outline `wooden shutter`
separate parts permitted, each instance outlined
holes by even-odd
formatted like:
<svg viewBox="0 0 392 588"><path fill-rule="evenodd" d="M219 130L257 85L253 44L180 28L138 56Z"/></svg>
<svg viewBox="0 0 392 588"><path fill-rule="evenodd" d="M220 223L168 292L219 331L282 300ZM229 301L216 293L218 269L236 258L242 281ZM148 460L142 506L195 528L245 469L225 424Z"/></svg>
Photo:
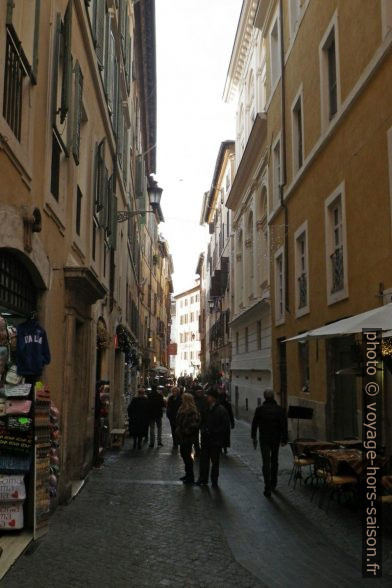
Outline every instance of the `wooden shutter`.
<svg viewBox="0 0 392 588"><path fill-rule="evenodd" d="M107 213L105 227L106 235L109 236L111 235L112 227L112 211L113 213L112 206L113 184L113 173L107 180L107 188L106 192L107 206Z"/></svg>
<svg viewBox="0 0 392 588"><path fill-rule="evenodd" d="M75 162L78 166L79 163L80 147L80 133L81 121L83 106L83 78L80 67L78 62L76 62L75 67L75 92L74 107L73 130L72 152L74 157Z"/></svg>
<svg viewBox="0 0 392 588"><path fill-rule="evenodd" d="M136 161L136 168L135 189L135 194L136 198L141 198L142 196L142 174L143 170L142 161L142 156L138 154Z"/></svg>
<svg viewBox="0 0 392 588"><path fill-rule="evenodd" d="M104 204L103 200L104 196L104 159L105 143L103 139L99 144L96 145L95 162L95 209L97 213L101 212Z"/></svg>
<svg viewBox="0 0 392 588"><path fill-rule="evenodd" d="M62 41L63 52L63 67L62 90L61 101L60 122L63 123L69 110L70 95L72 80L72 63L71 48L72 26L72 1L69 1L64 18Z"/></svg>
<svg viewBox="0 0 392 588"><path fill-rule="evenodd" d="M124 55L125 55L126 43L126 35L128 27L127 24L128 24L127 11L127 4L126 0L120 0L120 11L119 9L120 17L120 26L121 42Z"/></svg>
<svg viewBox="0 0 392 588"><path fill-rule="evenodd" d="M111 198L111 221L110 240L110 244L112 249L115 250L117 245L117 198L114 193L112 193Z"/></svg>
<svg viewBox="0 0 392 588"><path fill-rule="evenodd" d="M51 107L52 125L56 127L57 107L57 98L58 76L58 71L60 51L61 33L61 14L57 12L56 19L55 33L53 54L52 75L52 86Z"/></svg>
<svg viewBox="0 0 392 588"><path fill-rule="evenodd" d="M125 64L125 70L127 86L128 93L130 93L130 90L132 78L132 40L128 30L126 41Z"/></svg>
<svg viewBox="0 0 392 588"><path fill-rule="evenodd" d="M108 172L105 166L106 165L102 165L101 176L100 188L102 201L102 207L98 217L99 226L105 230L107 229L108 209Z"/></svg>
<svg viewBox="0 0 392 588"><path fill-rule="evenodd" d="M104 63L104 48L105 26L105 0L96 0L96 10L95 17L96 25L95 23L96 39L96 52L99 64L102 70Z"/></svg>

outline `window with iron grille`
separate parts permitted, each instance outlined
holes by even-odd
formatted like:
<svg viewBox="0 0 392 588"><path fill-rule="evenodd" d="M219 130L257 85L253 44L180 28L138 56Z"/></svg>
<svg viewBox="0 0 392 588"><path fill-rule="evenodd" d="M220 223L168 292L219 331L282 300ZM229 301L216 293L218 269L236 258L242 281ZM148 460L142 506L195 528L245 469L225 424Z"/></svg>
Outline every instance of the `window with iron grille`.
<svg viewBox="0 0 392 588"><path fill-rule="evenodd" d="M32 311L36 309L36 289L29 273L24 265L13 255L4 249L0 249L0 306L24 316L28 316Z"/></svg>
<svg viewBox="0 0 392 588"><path fill-rule="evenodd" d="M22 111L23 82L27 74L27 72L20 49L20 45L14 35L7 28L5 66L4 81L3 110L3 115L9 126L18 140L21 141Z"/></svg>

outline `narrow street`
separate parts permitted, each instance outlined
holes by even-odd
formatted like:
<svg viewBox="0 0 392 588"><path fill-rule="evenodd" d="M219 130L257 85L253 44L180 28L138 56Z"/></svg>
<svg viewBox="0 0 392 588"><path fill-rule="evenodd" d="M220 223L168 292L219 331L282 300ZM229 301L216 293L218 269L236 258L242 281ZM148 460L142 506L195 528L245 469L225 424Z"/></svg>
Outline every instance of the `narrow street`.
<svg viewBox="0 0 392 588"><path fill-rule="evenodd" d="M162 586L183 587L261 587L349 587L357 583L370 586L370 580L361 579L360 516L332 502L328 513L318 508L317 498L311 504L309 488L297 486L295 490L287 485L291 460L288 446L281 451L279 488L270 501L264 497L260 474L260 455L250 444L249 425L238 420L232 438L232 448L221 464L220 489L184 486L178 480L183 473L182 461L179 455L172 453L168 426L165 417L164 448L131 450L129 438L123 451L108 453L103 469L92 471L87 484L71 505L59 508L51 521L49 533L19 560L0 584L6 588L92 587L99 588L153 588ZM390 586L392 581L392 541L384 540L384 579L378 581L380 585Z"/></svg>

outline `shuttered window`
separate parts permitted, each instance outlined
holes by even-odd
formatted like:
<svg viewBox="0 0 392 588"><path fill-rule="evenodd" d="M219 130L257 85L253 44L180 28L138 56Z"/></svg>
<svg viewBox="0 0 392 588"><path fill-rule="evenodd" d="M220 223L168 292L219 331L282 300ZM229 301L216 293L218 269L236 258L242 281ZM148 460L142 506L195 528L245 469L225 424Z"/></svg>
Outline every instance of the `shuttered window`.
<svg viewBox="0 0 392 588"><path fill-rule="evenodd" d="M93 29L95 33L96 53L99 65L101 69L103 69L104 63L104 50L105 28L105 0L95 0L96 5L95 8L95 25Z"/></svg>
<svg viewBox="0 0 392 588"><path fill-rule="evenodd" d="M52 84L51 107L52 125L56 127L57 107L57 100L58 78L59 64L61 41L61 31L62 27L61 22L61 14L57 12L56 18L55 33L53 55L52 78Z"/></svg>
<svg viewBox="0 0 392 588"><path fill-rule="evenodd" d="M105 168L104 163L105 143L103 139L99 144L96 145L95 160L95 212L99 213L102 211L104 203L104 192L105 188L104 179L104 170Z"/></svg>
<svg viewBox="0 0 392 588"><path fill-rule="evenodd" d="M103 164L100 176L101 176L102 186L102 207L100 211L98 216L99 226L106 230L107 226L108 218L108 172L105 166Z"/></svg>
<svg viewBox="0 0 392 588"><path fill-rule="evenodd" d="M80 132L83 109L83 78L81 70L78 62L76 62L75 69L75 86L74 109L73 128L73 132L72 151L74 159L77 165L79 164L80 146Z"/></svg>
<svg viewBox="0 0 392 588"><path fill-rule="evenodd" d="M69 2L64 18L64 23L62 29L62 53L63 71L62 84L61 101L60 122L63 123L69 110L71 85L72 81L72 58L71 51L72 29L72 2Z"/></svg>

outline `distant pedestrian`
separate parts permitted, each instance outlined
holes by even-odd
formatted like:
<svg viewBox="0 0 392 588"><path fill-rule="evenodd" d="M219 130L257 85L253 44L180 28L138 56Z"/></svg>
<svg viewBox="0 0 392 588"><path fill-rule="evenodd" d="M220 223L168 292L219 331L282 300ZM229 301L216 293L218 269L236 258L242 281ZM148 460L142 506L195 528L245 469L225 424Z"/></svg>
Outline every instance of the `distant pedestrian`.
<svg viewBox="0 0 392 588"><path fill-rule="evenodd" d="M207 409L204 420L201 426L201 444L199 480L195 483L199 485L208 485L210 463L211 461L211 482L213 487L218 487L219 467L220 454L230 427L230 423L228 413L218 402L218 394L215 389L211 388L207 390L208 411Z"/></svg>
<svg viewBox="0 0 392 588"><path fill-rule="evenodd" d="M231 444L231 429L234 429L235 423L232 406L228 398L225 390L222 388L218 390L218 400L221 405L225 408L228 414L230 422L230 427L227 434L225 441L224 439L223 450L226 455L227 451Z"/></svg>
<svg viewBox="0 0 392 588"><path fill-rule="evenodd" d="M259 437L262 460L262 468L265 488L263 494L267 497L271 497L271 491L276 489L278 472L278 456L280 444L285 445L288 439L287 421L287 417L283 408L278 405L274 398L274 391L267 388L264 392L265 401L262 405L256 408L252 424L251 435L255 450L257 447L257 430L259 433Z"/></svg>
<svg viewBox="0 0 392 588"><path fill-rule="evenodd" d="M176 438L180 444L180 452L184 462L185 470L185 475L181 479L184 484L194 484L194 477L192 451L192 446L198 433L200 422L200 416L193 397L190 393L184 393L181 398L181 405L177 413L176 422Z"/></svg>
<svg viewBox="0 0 392 588"><path fill-rule="evenodd" d="M133 449L137 448L141 450L141 444L143 437L146 437L148 433L149 421L149 410L147 396L146 398L144 388L139 388L136 395L132 400L128 407L129 425L129 433L133 440Z"/></svg>
<svg viewBox="0 0 392 588"><path fill-rule="evenodd" d="M181 404L181 395L180 390L176 385L172 389L171 395L168 397L167 402L166 415L170 423L172 437L173 443L173 448L176 449L178 448L178 441L176 438L175 430L176 428L176 416Z"/></svg>
<svg viewBox="0 0 392 588"><path fill-rule="evenodd" d="M162 394L158 391L156 387L153 388L148 396L149 425L150 433L150 442L149 446L150 448L154 447L155 441L155 425L157 428L157 446L163 446L162 439L162 420L164 404L164 399Z"/></svg>

